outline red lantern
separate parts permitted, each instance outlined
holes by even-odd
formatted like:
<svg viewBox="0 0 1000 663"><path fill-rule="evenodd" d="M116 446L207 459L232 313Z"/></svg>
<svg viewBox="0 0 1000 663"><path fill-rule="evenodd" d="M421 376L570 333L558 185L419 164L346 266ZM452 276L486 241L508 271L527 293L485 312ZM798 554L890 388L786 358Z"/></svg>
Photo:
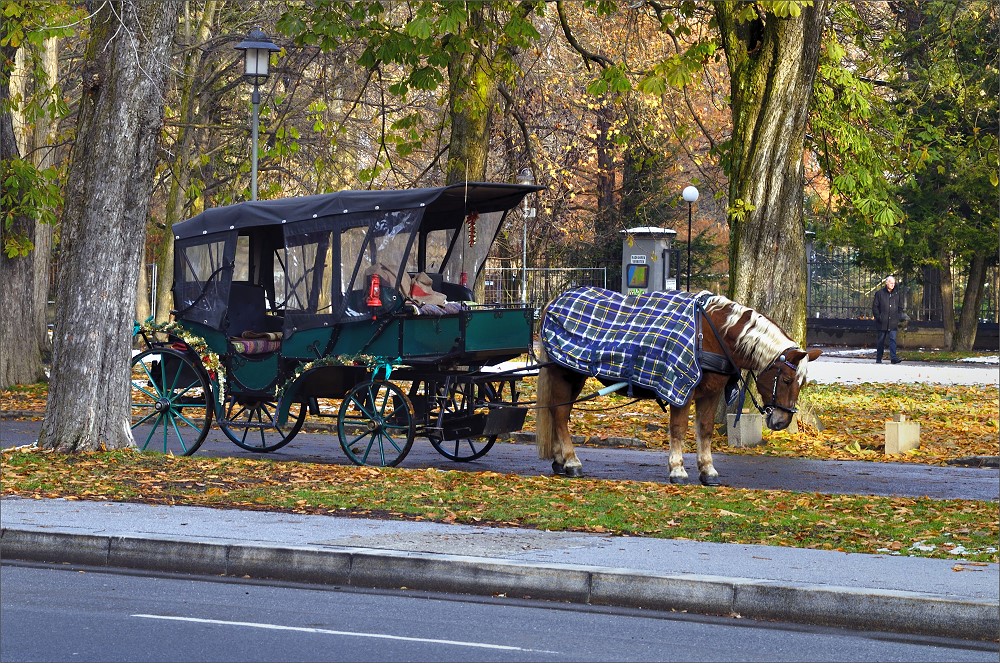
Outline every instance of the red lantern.
<svg viewBox="0 0 1000 663"><path fill-rule="evenodd" d="M372 274L370 278L369 288L367 300L367 306L376 308L381 306L380 278L378 274Z"/></svg>

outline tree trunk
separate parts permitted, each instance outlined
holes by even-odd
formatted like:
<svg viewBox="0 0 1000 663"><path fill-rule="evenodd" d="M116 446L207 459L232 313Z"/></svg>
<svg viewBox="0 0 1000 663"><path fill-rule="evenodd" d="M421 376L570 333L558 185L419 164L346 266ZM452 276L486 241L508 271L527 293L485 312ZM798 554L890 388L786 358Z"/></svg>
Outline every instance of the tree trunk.
<svg viewBox="0 0 1000 663"><path fill-rule="evenodd" d="M797 17L779 18L771 14L759 14L755 20L742 21L737 17L747 5L733 0L714 4L730 72L733 133L728 157L730 248L730 297L771 317L793 338L804 344L806 332L805 232L803 214L803 156L805 128L819 54L828 0L817 0Z"/></svg>
<svg viewBox="0 0 1000 663"><path fill-rule="evenodd" d="M970 351L974 348L978 328L979 314L986 278L986 255L977 252L972 258L970 264L967 283L963 299L963 303L954 341L954 349L960 351Z"/></svg>
<svg viewBox="0 0 1000 663"><path fill-rule="evenodd" d="M49 349L46 319L49 279L49 260L53 227L26 216L18 216L10 227L0 231L0 246L10 233L31 239L33 248L27 255L8 257L5 251L0 251L0 337L0 389L19 384L32 384L46 379L43 357ZM50 142L50 124L38 117L33 133L22 133L23 150L19 147L14 125L14 111L8 109L7 103L11 98L11 81L18 48L4 47L0 56L3 63L0 67L0 128L0 160L7 162L20 158L21 153L31 154L35 166L41 169L51 166L54 159L49 149L37 149ZM42 62L50 81L54 81L57 74L57 39L48 39L43 47ZM37 91L22 88L19 92L23 98ZM20 80L34 79L23 71ZM24 63L28 58L19 58Z"/></svg>
<svg viewBox="0 0 1000 663"><path fill-rule="evenodd" d="M940 285L942 308L943 338L943 348L953 350L955 323L954 287L951 269L951 258L950 249L941 246L939 255L940 267Z"/></svg>
<svg viewBox="0 0 1000 663"><path fill-rule="evenodd" d="M451 130L446 173L446 184L485 180L489 145L489 130L492 108L498 103L498 86L490 64L483 53L477 50L460 59L454 56L448 65L449 85L449 115ZM470 24L481 21L482 8L470 8Z"/></svg>
<svg viewBox="0 0 1000 663"><path fill-rule="evenodd" d="M93 17L83 68L83 90L63 213L62 245L58 275L51 386L39 446L65 452L127 447L134 445L130 429L130 392L129 369L136 290L152 183L156 144L162 123L164 83L162 76L170 62L170 47L181 5L180 0L126 0L114 7L105 3Z"/></svg>

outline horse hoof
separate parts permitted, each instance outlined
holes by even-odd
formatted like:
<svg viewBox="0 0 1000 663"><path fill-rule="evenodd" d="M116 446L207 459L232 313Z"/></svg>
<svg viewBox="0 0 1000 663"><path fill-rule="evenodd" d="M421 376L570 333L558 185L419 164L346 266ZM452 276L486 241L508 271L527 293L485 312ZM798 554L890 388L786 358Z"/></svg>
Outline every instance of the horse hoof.
<svg viewBox="0 0 1000 663"><path fill-rule="evenodd" d="M670 476L669 479L671 484L683 484L687 483L687 478L678 476Z"/></svg>
<svg viewBox="0 0 1000 663"><path fill-rule="evenodd" d="M584 473L581 466L568 466L564 468L565 470L565 474L567 477L576 478L583 477Z"/></svg>
<svg viewBox="0 0 1000 663"><path fill-rule="evenodd" d="M553 461L552 466L552 470L554 474L558 475L562 475L566 474L564 465L556 461Z"/></svg>
<svg viewBox="0 0 1000 663"><path fill-rule="evenodd" d="M716 487L721 486L721 482L718 475L710 476L702 472L699 477L701 482L704 486L712 487Z"/></svg>

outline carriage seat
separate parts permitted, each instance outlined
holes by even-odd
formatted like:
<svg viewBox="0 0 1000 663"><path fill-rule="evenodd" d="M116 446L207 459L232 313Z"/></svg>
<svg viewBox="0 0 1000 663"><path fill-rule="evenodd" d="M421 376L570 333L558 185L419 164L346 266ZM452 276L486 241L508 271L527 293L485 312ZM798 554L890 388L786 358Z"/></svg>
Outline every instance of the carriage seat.
<svg viewBox="0 0 1000 663"><path fill-rule="evenodd" d="M234 281L231 285L227 318L227 327L226 331L233 349L239 354L260 354L280 350L283 321L282 317L267 314L266 293L262 286L245 282Z"/></svg>

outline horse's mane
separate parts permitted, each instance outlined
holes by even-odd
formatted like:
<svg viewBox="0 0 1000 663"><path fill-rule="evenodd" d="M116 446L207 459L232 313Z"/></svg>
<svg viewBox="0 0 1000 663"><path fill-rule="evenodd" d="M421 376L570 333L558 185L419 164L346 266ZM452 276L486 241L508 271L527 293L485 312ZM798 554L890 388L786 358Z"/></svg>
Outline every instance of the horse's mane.
<svg viewBox="0 0 1000 663"><path fill-rule="evenodd" d="M752 365L751 370L760 372L767 368L781 352L797 345L779 326L763 314L720 295L715 295L708 299L704 306L706 313L720 312L722 317L721 324L716 317L716 323L720 334L724 336L733 328L737 328L734 353L744 358ZM805 357L797 368L801 382L805 376L805 368L808 361Z"/></svg>

